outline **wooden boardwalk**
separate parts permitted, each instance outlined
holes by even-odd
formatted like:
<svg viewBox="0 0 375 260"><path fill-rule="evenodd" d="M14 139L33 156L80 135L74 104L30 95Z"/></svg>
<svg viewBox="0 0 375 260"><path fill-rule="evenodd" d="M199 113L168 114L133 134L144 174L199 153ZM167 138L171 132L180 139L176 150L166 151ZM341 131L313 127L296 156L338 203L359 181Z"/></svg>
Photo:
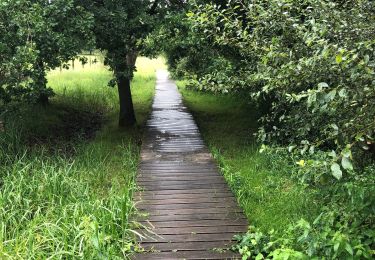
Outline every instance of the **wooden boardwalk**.
<svg viewBox="0 0 375 260"><path fill-rule="evenodd" d="M147 124L147 131L141 153L142 157L137 180L141 190L136 193L137 207L144 215L137 220L146 228L138 230L144 237L140 242L146 253L136 255L136 259L236 259L240 257L230 251L222 253L217 249L229 247L234 234L247 232L247 221L223 178L218 172L217 167L208 150L205 146L192 116L183 104L181 96L174 82L168 79L167 73L159 71L157 75L156 93L154 98L152 114Z"/></svg>

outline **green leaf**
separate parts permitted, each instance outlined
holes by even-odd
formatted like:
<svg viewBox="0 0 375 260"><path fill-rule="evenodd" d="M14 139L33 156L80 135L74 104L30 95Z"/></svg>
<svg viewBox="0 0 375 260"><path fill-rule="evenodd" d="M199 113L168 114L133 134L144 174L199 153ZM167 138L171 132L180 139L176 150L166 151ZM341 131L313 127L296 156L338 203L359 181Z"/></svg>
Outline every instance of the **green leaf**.
<svg viewBox="0 0 375 260"><path fill-rule="evenodd" d="M351 255L353 255L353 250L350 244L346 243L345 248L347 252Z"/></svg>
<svg viewBox="0 0 375 260"><path fill-rule="evenodd" d="M336 131L340 130L339 129L339 127L335 124L333 123L329 125Z"/></svg>
<svg viewBox="0 0 375 260"><path fill-rule="evenodd" d="M97 249L99 249L99 240L97 236L93 236L91 239L92 243L93 246Z"/></svg>
<svg viewBox="0 0 375 260"><path fill-rule="evenodd" d="M334 162L331 166L332 175L338 180L340 180L342 177L342 172L339 164L335 163Z"/></svg>
<svg viewBox="0 0 375 260"><path fill-rule="evenodd" d="M351 162L349 158L348 157L344 157L343 155L341 163L342 167L346 170L353 170L353 167Z"/></svg>
<svg viewBox="0 0 375 260"><path fill-rule="evenodd" d="M318 87L321 88L328 88L329 86L326 82L322 82L318 84Z"/></svg>
<svg viewBox="0 0 375 260"><path fill-rule="evenodd" d="M346 88L345 90L344 88L339 91L339 96L343 98L347 96L346 92Z"/></svg>
<svg viewBox="0 0 375 260"><path fill-rule="evenodd" d="M364 58L364 62L367 64L368 63L370 59L369 55L365 55Z"/></svg>
<svg viewBox="0 0 375 260"><path fill-rule="evenodd" d="M350 158L352 155L350 148L350 146L347 146L341 153L343 156L344 157Z"/></svg>
<svg viewBox="0 0 375 260"><path fill-rule="evenodd" d="M339 64L341 63L343 59L342 54L338 54L337 56L336 54L336 63Z"/></svg>
<svg viewBox="0 0 375 260"><path fill-rule="evenodd" d="M329 156L333 158L336 158L337 156L336 152L333 150L329 153L328 154Z"/></svg>
<svg viewBox="0 0 375 260"><path fill-rule="evenodd" d="M267 146L263 144L262 144L260 149L259 152L260 153L262 153L266 151L267 150Z"/></svg>
<svg viewBox="0 0 375 260"><path fill-rule="evenodd" d="M335 243L334 247L334 251L337 252L340 245L340 243Z"/></svg>
<svg viewBox="0 0 375 260"><path fill-rule="evenodd" d="M330 101L334 100L334 99L336 95L336 90L335 89L331 91L327 94L326 95L326 99Z"/></svg>
<svg viewBox="0 0 375 260"><path fill-rule="evenodd" d="M331 134L334 136L337 136L339 132L339 128L336 124L332 123L334 124L330 124L330 126L333 130L332 132L331 130Z"/></svg>
<svg viewBox="0 0 375 260"><path fill-rule="evenodd" d="M308 107L312 107L310 106L317 100L316 93L311 93L313 94L309 95L307 101Z"/></svg>

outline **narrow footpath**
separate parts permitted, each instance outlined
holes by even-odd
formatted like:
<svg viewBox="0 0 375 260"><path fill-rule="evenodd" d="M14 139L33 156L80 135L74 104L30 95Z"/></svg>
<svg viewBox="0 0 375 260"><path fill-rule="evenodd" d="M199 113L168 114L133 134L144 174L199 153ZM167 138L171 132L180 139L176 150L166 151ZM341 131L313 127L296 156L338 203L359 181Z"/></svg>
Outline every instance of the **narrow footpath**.
<svg viewBox="0 0 375 260"><path fill-rule="evenodd" d="M146 229L136 230L144 236L141 240L141 246L148 252L136 255L136 259L235 259L240 257L230 251L222 252L221 248L226 248L231 245L233 236L247 231L247 221L223 177L220 173L210 153L204 144L195 121L182 102L182 98L174 82L168 78L167 72L160 70L157 74L157 82L151 117L147 123L147 130L141 153L141 161L137 181L141 191L136 193L137 207L141 213L138 221L146 227Z"/></svg>

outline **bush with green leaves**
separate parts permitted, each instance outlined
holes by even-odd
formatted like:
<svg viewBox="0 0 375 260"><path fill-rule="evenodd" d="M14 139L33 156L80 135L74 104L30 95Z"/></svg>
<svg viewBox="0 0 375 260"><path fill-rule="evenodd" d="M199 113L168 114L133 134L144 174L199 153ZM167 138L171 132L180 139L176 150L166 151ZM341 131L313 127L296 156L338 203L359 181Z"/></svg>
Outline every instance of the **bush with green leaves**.
<svg viewBox="0 0 375 260"><path fill-rule="evenodd" d="M375 156L374 134L375 130L375 30L375 2L366 0L347 1L333 0L287 0L255 1L243 0L239 1L229 1L225 4L195 2L186 13L186 23L190 24L191 45L200 47L203 54L209 48L213 56L209 56L209 64L194 73L188 66L185 70L192 81L191 86L201 90L224 93L228 92L243 91L263 108L258 138L265 146L261 149L284 153L285 158L292 154L294 167L292 176L304 183L320 190L322 203L328 209L322 210L322 228L310 223L311 233L304 242L294 240L288 244L282 243L272 251L273 257L290 256L322 257L339 259L347 257L361 258L372 257L374 245L368 242L374 239L374 234L368 231L374 229L374 195L375 173L373 169ZM297 234L298 227L293 232L286 235L290 239ZM180 62L186 66L186 57L181 57ZM348 244L335 241L340 238ZM307 240L315 241L312 247ZM326 228L331 230L329 234L325 234Z"/></svg>
<svg viewBox="0 0 375 260"><path fill-rule="evenodd" d="M308 153L313 154L318 148L322 151L326 151L324 161L329 163L329 170L336 179L341 179L344 173L351 171L356 157L370 157L374 155L364 151L373 149L375 106L375 74L374 49L375 43L373 28L369 24L375 24L374 12L375 4L371 1L356 1L348 4L334 1L298 0L292 1L276 0L259 3L248 1L230 3L225 7L212 4L195 6L193 10L187 14L193 27L193 31L210 42L219 53L217 60L230 56L227 51L219 52L222 48L236 49L238 53L237 60L227 59L228 64L225 69L207 73L197 81L203 89L226 92L244 88L257 101L267 100L270 109L261 119L262 127L257 135L262 142L276 142L289 146L290 151L298 149L302 156ZM242 66L239 71L234 64L235 61ZM325 171L327 167L323 162L321 170Z"/></svg>
<svg viewBox="0 0 375 260"><path fill-rule="evenodd" d="M27 80L32 72L32 65L36 59L36 51L27 30L28 26L32 24L31 14L26 16L22 14L27 8L19 2L9 1L5 1L0 3L0 56L1 60L0 67L0 102L8 102L25 94L26 90L29 85Z"/></svg>
<svg viewBox="0 0 375 260"><path fill-rule="evenodd" d="M21 0L17 1L3 0L0 4L0 56L1 60L0 69L0 102L5 103L16 101L27 100L33 102L41 102L45 103L53 93L51 89L47 87L46 72L57 67L74 58L85 47L93 45L93 38L91 33L92 21L92 16L89 12L85 11L78 1L72 0L36 1Z"/></svg>
<svg viewBox="0 0 375 260"><path fill-rule="evenodd" d="M263 126L260 130L259 137L262 141L275 141L287 145L300 147L303 154L307 151L313 153L316 147L329 151L335 150L337 154L332 161L333 175L340 180L338 165L343 170L351 169L352 156L345 156L352 150L370 149L367 145L372 144L374 136L375 96L374 30L369 24L375 24L374 16L375 4L371 1L357 1L348 4L331 1L290 1L277 0L258 3L243 0L238 3L231 3L224 7L215 5L197 5L188 16L195 32L205 37L218 49L225 47L238 50L239 56L236 62L242 66L238 71L235 66L227 66L228 69L206 75L199 82L206 89L220 91L231 91L237 88L245 89L256 99L266 99L270 104L269 112L262 119ZM221 72L230 78L223 84L216 84L222 80ZM227 56L226 52L221 52L217 59Z"/></svg>
<svg viewBox="0 0 375 260"><path fill-rule="evenodd" d="M322 257L326 259L372 259L374 252L373 248L375 235L373 229L356 229L358 220L357 216L351 216L347 214L343 216L340 208L324 208L321 214L311 223L303 219L291 227L282 235L277 234L272 230L265 234L252 226L245 235L239 235L234 238L239 242L231 248L240 252L244 259L322 259Z"/></svg>

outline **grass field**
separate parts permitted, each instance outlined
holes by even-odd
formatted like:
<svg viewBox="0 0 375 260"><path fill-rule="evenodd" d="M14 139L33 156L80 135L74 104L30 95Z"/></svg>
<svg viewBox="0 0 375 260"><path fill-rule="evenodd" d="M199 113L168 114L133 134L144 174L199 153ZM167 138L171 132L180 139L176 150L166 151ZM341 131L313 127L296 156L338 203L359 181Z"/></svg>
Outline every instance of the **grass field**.
<svg viewBox="0 0 375 260"><path fill-rule="evenodd" d="M205 141L218 162L227 181L236 195L249 220L249 224L268 232L273 229L278 232L284 232L290 224L302 218L310 219L316 216L318 205L315 204L313 190L307 190L290 177L288 161L276 154L265 154L259 153L259 147L253 134L257 131L257 109L243 97L227 95L216 95L187 90L184 82L177 82L182 93L186 104L195 117Z"/></svg>
<svg viewBox="0 0 375 260"><path fill-rule="evenodd" d="M51 104L47 107L25 105L12 115L7 117L5 131L0 134L0 259L70 259L74 258L89 259L122 259L134 250L133 239L134 235L129 224L128 219L133 209L132 194L142 132L142 127L149 112L154 91L155 78L154 69L164 67L162 59L150 60L139 58L137 65L139 69L134 78L132 88L135 108L138 121L136 128L118 129L117 124L118 103L117 90L106 86L112 75L102 64L87 65L83 68L76 65L74 70L56 70L48 74L49 85L54 89L56 96L51 99Z"/></svg>

